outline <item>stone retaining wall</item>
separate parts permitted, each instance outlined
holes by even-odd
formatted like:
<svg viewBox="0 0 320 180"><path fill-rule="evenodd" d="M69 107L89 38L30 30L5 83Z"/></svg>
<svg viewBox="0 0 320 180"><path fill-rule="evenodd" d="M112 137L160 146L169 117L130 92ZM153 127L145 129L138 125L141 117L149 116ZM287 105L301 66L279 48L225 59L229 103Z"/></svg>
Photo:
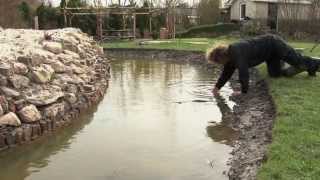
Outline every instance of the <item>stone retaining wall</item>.
<svg viewBox="0 0 320 180"><path fill-rule="evenodd" d="M57 30L43 31L30 30L0 29L0 150L6 149L10 147L32 141L59 128L67 125L78 118L79 114L101 100L108 86L109 72L110 68L109 63L104 56L103 49L96 44L95 41L77 29L69 28Z"/></svg>

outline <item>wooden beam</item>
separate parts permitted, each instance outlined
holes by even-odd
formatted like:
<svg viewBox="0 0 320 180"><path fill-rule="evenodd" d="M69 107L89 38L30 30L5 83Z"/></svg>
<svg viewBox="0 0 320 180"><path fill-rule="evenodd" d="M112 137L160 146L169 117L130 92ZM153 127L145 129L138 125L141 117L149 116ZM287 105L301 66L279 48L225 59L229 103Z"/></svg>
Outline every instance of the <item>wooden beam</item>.
<svg viewBox="0 0 320 180"><path fill-rule="evenodd" d="M103 13L94 12L92 13L70 13L73 15L81 15L79 16L84 15L99 15L97 14L102 15L112 14L117 15L134 15L132 14L141 15L147 15L150 13L125 13L117 12Z"/></svg>
<svg viewBox="0 0 320 180"><path fill-rule="evenodd" d="M133 34L135 40L136 38L136 14L133 14Z"/></svg>
<svg viewBox="0 0 320 180"><path fill-rule="evenodd" d="M155 10L160 10L164 8L157 8L141 7L140 8L134 7L110 7L94 8L79 7L75 7L71 8L65 7L66 8L62 8L60 9L71 10L108 10L113 9L132 10L141 9L139 10L143 9L148 10L150 9Z"/></svg>
<svg viewBox="0 0 320 180"><path fill-rule="evenodd" d="M149 19L149 31L151 35L152 32L152 18L150 14Z"/></svg>

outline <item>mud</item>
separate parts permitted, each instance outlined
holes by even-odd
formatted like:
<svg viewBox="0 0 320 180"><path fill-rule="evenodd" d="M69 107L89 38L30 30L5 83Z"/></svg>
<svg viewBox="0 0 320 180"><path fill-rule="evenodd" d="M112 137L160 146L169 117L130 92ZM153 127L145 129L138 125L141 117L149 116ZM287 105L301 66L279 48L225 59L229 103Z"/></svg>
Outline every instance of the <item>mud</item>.
<svg viewBox="0 0 320 180"><path fill-rule="evenodd" d="M233 156L229 163L231 167L228 173L229 179L235 180L242 179L250 180L252 179L256 179L257 172L261 165L267 158L266 154L267 146L271 143L272 137L272 129L276 111L272 98L269 94L267 83L259 77L257 70L253 69L251 73L250 88L248 94L238 96L231 98L238 104L234 107L233 117L230 125L235 129L239 131L239 139L234 144L234 148L232 152ZM239 84L233 79L231 84L234 89L239 89Z"/></svg>

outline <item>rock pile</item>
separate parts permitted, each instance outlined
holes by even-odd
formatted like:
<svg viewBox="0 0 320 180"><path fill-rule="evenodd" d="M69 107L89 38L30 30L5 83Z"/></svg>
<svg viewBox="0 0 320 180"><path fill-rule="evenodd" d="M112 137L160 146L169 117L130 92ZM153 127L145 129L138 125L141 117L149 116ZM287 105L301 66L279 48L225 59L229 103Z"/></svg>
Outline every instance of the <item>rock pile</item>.
<svg viewBox="0 0 320 180"><path fill-rule="evenodd" d="M93 104L99 102L108 86L109 72L110 67L108 62L103 55L103 49L97 45L95 41L77 29L69 28L64 29L46 31L30 30L0 29L0 150L18 144L30 141L57 128L68 124L78 116L80 112L88 108Z"/></svg>

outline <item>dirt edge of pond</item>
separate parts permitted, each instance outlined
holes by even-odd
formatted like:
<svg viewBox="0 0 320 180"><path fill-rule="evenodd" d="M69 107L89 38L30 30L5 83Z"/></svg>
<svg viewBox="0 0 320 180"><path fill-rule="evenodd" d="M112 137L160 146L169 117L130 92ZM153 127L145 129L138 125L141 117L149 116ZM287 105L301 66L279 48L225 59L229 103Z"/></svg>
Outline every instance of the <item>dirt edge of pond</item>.
<svg viewBox="0 0 320 180"><path fill-rule="evenodd" d="M266 81L260 78L258 71L255 69L251 69L250 89L248 93L244 95L240 95L239 97L231 97L232 100L236 102L237 105L233 107L234 117L230 125L239 132L239 138L234 144L234 148L232 152L232 157L229 163L230 167L228 174L229 178L233 180L240 179L256 179L258 171L262 164L267 158L266 154L268 146L272 140L272 130L276 112L275 106L272 98L268 90L269 89ZM240 88L234 77L231 82L231 86L236 89Z"/></svg>
<svg viewBox="0 0 320 180"><path fill-rule="evenodd" d="M234 143L234 147L232 153L232 157L229 161L230 168L228 172L229 179L235 180L240 179L256 179L258 170L266 159L267 146L271 143L273 122L275 118L276 111L274 103L271 96L268 91L268 87L267 82L260 78L258 71L256 69L252 69L250 79L250 91L245 95L241 95L237 97L231 97L232 100L236 102L237 105L233 107L233 117L230 123L231 127L239 132L239 138ZM113 48L109 49L104 49L104 50L109 58L119 58L144 59L163 60L185 62L206 65L204 53L200 51L195 51L156 49L148 49ZM239 84L237 81L237 74L236 72L231 81L231 85L233 89L239 89Z"/></svg>

